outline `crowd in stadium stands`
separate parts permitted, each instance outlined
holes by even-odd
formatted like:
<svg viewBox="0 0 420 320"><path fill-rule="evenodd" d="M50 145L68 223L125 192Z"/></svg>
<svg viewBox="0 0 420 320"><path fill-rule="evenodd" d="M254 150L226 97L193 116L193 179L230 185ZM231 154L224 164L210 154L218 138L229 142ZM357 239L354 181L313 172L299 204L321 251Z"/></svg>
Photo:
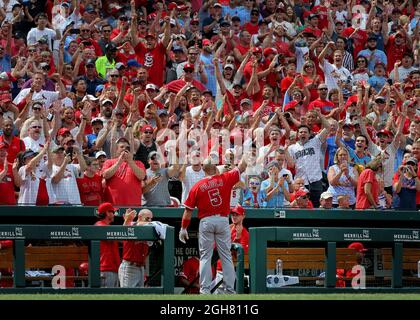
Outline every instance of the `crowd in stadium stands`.
<svg viewBox="0 0 420 320"><path fill-rule="evenodd" d="M420 3L415 0L193 0L154 1L84 0L0 0L0 205L77 205L96 206L105 201L117 206L181 206L193 185L205 176L201 164L208 156L217 164L220 173L233 169L245 153L249 159L248 167L232 192L231 207L241 204L244 208L336 208L417 210L420 205L419 163L420 159Z"/></svg>

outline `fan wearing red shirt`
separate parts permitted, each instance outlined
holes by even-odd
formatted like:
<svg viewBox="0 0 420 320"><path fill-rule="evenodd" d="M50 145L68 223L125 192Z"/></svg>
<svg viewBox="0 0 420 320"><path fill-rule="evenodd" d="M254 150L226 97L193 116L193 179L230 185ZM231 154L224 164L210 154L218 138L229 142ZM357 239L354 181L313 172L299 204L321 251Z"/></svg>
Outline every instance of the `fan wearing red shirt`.
<svg viewBox="0 0 420 320"><path fill-rule="evenodd" d="M240 174L245 171L247 164L243 156L238 166L232 170L219 175L215 164L218 160L209 158L205 159L203 163L203 167L206 177L195 184L190 191L184 204L185 208L182 220L179 236L179 240L184 243L189 239L187 229L189 225L194 208L198 207L198 217L200 220L198 237L200 254L200 293L205 294L209 294L212 280L211 261L215 242L222 262L222 266L224 277L225 293L231 294L235 293L234 285L235 281L235 273L230 250L231 248L231 236L228 217L230 210L230 201L232 188L240 179Z"/></svg>
<svg viewBox="0 0 420 320"><path fill-rule="evenodd" d="M248 254L249 244L249 233L247 229L243 225L243 221L245 217L245 210L242 206L238 204L237 206L231 209L231 215L232 223L229 227L231 232L231 239L232 243L237 243L241 244L245 254ZM217 262L217 270L216 283L218 284L223 277L221 261L220 258Z"/></svg>
<svg viewBox="0 0 420 320"><path fill-rule="evenodd" d="M361 173L359 177L357 186L356 203L356 209L370 209L368 208L376 209L379 202L378 195L379 197L379 183L376 178L376 174L380 171L382 171L382 163L380 157L373 160L367 164L365 170Z"/></svg>
<svg viewBox="0 0 420 320"><path fill-rule="evenodd" d="M258 23L259 15L259 10L255 8L253 8L250 13L250 21L244 24L243 29L249 32L251 36L258 33L259 27Z"/></svg>
<svg viewBox="0 0 420 320"><path fill-rule="evenodd" d="M4 142L0 142L0 191L1 189L0 196L0 205L15 205L16 201L14 189L14 179L13 174L11 162L10 164L8 160L7 146Z"/></svg>
<svg viewBox="0 0 420 320"><path fill-rule="evenodd" d="M137 60L148 69L148 81L160 87L164 84L165 74L165 65L166 49L169 43L171 34L170 25L170 17L166 16L164 19L165 24L163 37L162 41L158 41L155 35L150 33L145 36L146 44L144 45L139 38L136 31L137 29L137 15L132 16L131 31L132 43L137 56Z"/></svg>
<svg viewBox="0 0 420 320"><path fill-rule="evenodd" d="M133 160L133 155L130 149L130 145L128 140L124 138L119 138L116 143L116 157L105 162L102 169L102 177L106 180L105 191L105 199L117 205L137 206L141 206L142 190L142 182L145 177L145 168L142 162Z"/></svg>
<svg viewBox="0 0 420 320"><path fill-rule="evenodd" d="M87 167L82 178L76 178L82 204L86 206L98 206L102 201L103 196L102 181L102 177L98 174L99 166L99 161L96 159L91 160L86 158Z"/></svg>
<svg viewBox="0 0 420 320"><path fill-rule="evenodd" d="M354 40L353 41L353 56L356 58L361 50L365 49L365 44L367 43L368 35L366 31L361 29L356 29L352 27L349 27L344 30L342 34L343 37Z"/></svg>
<svg viewBox="0 0 420 320"><path fill-rule="evenodd" d="M407 39L407 35L408 36L403 28L402 28L394 35L389 36L388 40L384 38L384 42L386 43L387 66L387 71L388 73L392 71L396 62L402 60L405 52L411 52L411 45Z"/></svg>
<svg viewBox="0 0 420 320"><path fill-rule="evenodd" d="M265 84L262 90L262 94L261 95L258 93L252 97L253 103L253 109L254 111L258 110L264 103L262 114L263 117L268 116L271 112L275 112L277 108L279 108L280 107L271 100L274 98L274 90L269 84Z"/></svg>
<svg viewBox="0 0 420 320"><path fill-rule="evenodd" d="M113 42L117 43L121 43L122 40L127 36L129 29L128 17L126 15L122 15L118 17L118 21L117 28L113 29L112 34L111 32L110 38Z"/></svg>
<svg viewBox="0 0 420 320"><path fill-rule="evenodd" d="M318 90L319 98L318 98L310 103L308 107L308 110L314 110L319 109L322 115L328 116L330 115L331 117L332 112L335 107L334 103L331 101L327 99L328 93L328 89L326 83L322 83L318 85Z"/></svg>
<svg viewBox="0 0 420 320"><path fill-rule="evenodd" d="M6 149L8 162L13 163L16 158L18 153L26 149L24 142L18 137L13 134L14 124L12 120L8 118L9 119L4 119L3 124L3 133L0 137L0 144L4 142L4 148Z"/></svg>
<svg viewBox="0 0 420 320"><path fill-rule="evenodd" d="M118 287L118 269L120 265L121 261L119 253L118 241L108 241L100 241L100 263L101 287ZM107 226L111 225L114 221L114 212L118 210L115 209L111 203L106 202L101 204L98 208L97 213L99 220L95 224L95 226Z"/></svg>
<svg viewBox="0 0 420 320"><path fill-rule="evenodd" d="M315 14L311 13L313 14L309 14L308 19L309 26L304 28L303 32L306 33L313 33L317 38L321 37L322 33L322 31L320 27L319 15Z"/></svg>

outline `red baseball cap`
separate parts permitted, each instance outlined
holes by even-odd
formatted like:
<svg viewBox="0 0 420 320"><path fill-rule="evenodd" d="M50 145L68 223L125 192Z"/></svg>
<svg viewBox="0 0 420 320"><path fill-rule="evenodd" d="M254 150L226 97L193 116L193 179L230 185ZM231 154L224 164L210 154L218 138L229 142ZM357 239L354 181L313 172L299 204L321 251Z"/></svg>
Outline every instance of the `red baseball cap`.
<svg viewBox="0 0 420 320"><path fill-rule="evenodd" d="M167 7L169 9L167 10L172 10L177 8L178 7L176 3L172 2L170 3L169 3Z"/></svg>
<svg viewBox="0 0 420 320"><path fill-rule="evenodd" d="M237 205L233 208L231 209L231 213L235 213L239 215L244 216L245 212L245 210L242 206L238 204L239 205Z"/></svg>
<svg viewBox="0 0 420 320"><path fill-rule="evenodd" d="M296 198L307 195L309 192L308 193L307 189L304 188L300 188L295 194Z"/></svg>
<svg viewBox="0 0 420 320"><path fill-rule="evenodd" d="M144 37L146 38L151 37L155 39L156 39L156 36L154 34L150 33L149 33Z"/></svg>
<svg viewBox="0 0 420 320"><path fill-rule="evenodd" d="M354 249L358 252L364 252L368 251L368 250L364 248L363 244L359 242L355 242L351 243L348 247L348 248L353 249Z"/></svg>
<svg viewBox="0 0 420 320"><path fill-rule="evenodd" d="M354 103L358 104L357 103L357 99L358 100L357 96L353 95L354 96L351 96L348 98L345 106L348 107Z"/></svg>
<svg viewBox="0 0 420 320"><path fill-rule="evenodd" d="M276 54L279 52L276 49L272 48L265 48L263 52L264 56L266 57L270 55L271 54Z"/></svg>
<svg viewBox="0 0 420 320"><path fill-rule="evenodd" d="M287 110L294 109L299 103L296 101L294 100L288 103L284 106L284 112L289 111Z"/></svg>
<svg viewBox="0 0 420 320"><path fill-rule="evenodd" d="M140 130L142 131L140 132L145 132L147 130L154 131L153 127L150 125L146 125L142 126Z"/></svg>
<svg viewBox="0 0 420 320"><path fill-rule="evenodd" d="M114 212L118 210L112 206L114 205L110 204L112 203L106 202L104 203L102 203L98 208L98 213L105 213L109 211L113 211Z"/></svg>
<svg viewBox="0 0 420 320"><path fill-rule="evenodd" d="M62 136L67 133L71 133L71 131L67 128L60 128L58 131L57 135L60 136Z"/></svg>
<svg viewBox="0 0 420 320"><path fill-rule="evenodd" d="M186 63L183 67L183 70L188 70L186 69L194 70L195 68L194 64L187 63L187 65Z"/></svg>
<svg viewBox="0 0 420 320"><path fill-rule="evenodd" d="M208 39L203 39L202 42L203 47L204 46L211 45L211 41Z"/></svg>
<svg viewBox="0 0 420 320"><path fill-rule="evenodd" d="M262 53L262 48L260 47L253 47L252 52L255 53Z"/></svg>
<svg viewBox="0 0 420 320"><path fill-rule="evenodd" d="M389 137L393 136L392 132L388 130L384 129L381 130L376 133L376 137L377 136L381 134L384 134L388 136Z"/></svg>

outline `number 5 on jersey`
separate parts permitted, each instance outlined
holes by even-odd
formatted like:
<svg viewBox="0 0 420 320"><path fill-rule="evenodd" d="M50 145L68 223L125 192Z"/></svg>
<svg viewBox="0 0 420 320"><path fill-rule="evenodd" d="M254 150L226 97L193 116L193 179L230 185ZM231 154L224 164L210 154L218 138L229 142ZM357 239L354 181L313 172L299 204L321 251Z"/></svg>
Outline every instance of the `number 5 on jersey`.
<svg viewBox="0 0 420 320"><path fill-rule="evenodd" d="M208 191L209 198L212 205L212 206L216 207L221 205L222 203L222 199L219 192L219 189L213 189Z"/></svg>

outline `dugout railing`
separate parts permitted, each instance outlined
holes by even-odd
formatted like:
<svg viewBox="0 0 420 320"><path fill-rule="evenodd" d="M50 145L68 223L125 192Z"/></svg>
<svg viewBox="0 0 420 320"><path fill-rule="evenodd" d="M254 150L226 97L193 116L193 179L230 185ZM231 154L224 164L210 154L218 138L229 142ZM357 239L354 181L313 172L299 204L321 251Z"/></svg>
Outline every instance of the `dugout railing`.
<svg viewBox="0 0 420 320"><path fill-rule="evenodd" d="M403 273L403 248L405 244L420 244L420 229L351 228L299 227L260 227L258 228L249 228L250 238L249 253L250 293L267 293L308 292L315 293L355 291L353 288L336 288L336 257L337 243L343 243L347 244L355 241L365 243L392 244L392 266L391 287L375 288L368 288L359 291L366 292L382 292L386 291L399 292L420 292L420 287L403 287L402 277ZM266 284L267 276L267 251L268 243L274 242L289 245L306 244L311 245L315 243L325 245L325 276L324 287L299 287L287 286L279 288L268 288Z"/></svg>
<svg viewBox="0 0 420 320"><path fill-rule="evenodd" d="M104 227L75 225L77 226L49 225L0 225L0 240L13 240L13 252L14 288L1 288L0 293L56 293L60 292L73 293L129 293L168 294L174 293L174 228L167 225L165 239L161 240L157 234L153 226L110 226ZM62 289L55 289L51 287L26 287L25 268L25 254L26 248L24 243L29 240L62 241L84 241L88 242L88 261L89 265L88 274L88 287L81 287ZM140 241L163 241L163 260L160 286L144 288L100 288L100 240L115 240L120 241L125 240Z"/></svg>

